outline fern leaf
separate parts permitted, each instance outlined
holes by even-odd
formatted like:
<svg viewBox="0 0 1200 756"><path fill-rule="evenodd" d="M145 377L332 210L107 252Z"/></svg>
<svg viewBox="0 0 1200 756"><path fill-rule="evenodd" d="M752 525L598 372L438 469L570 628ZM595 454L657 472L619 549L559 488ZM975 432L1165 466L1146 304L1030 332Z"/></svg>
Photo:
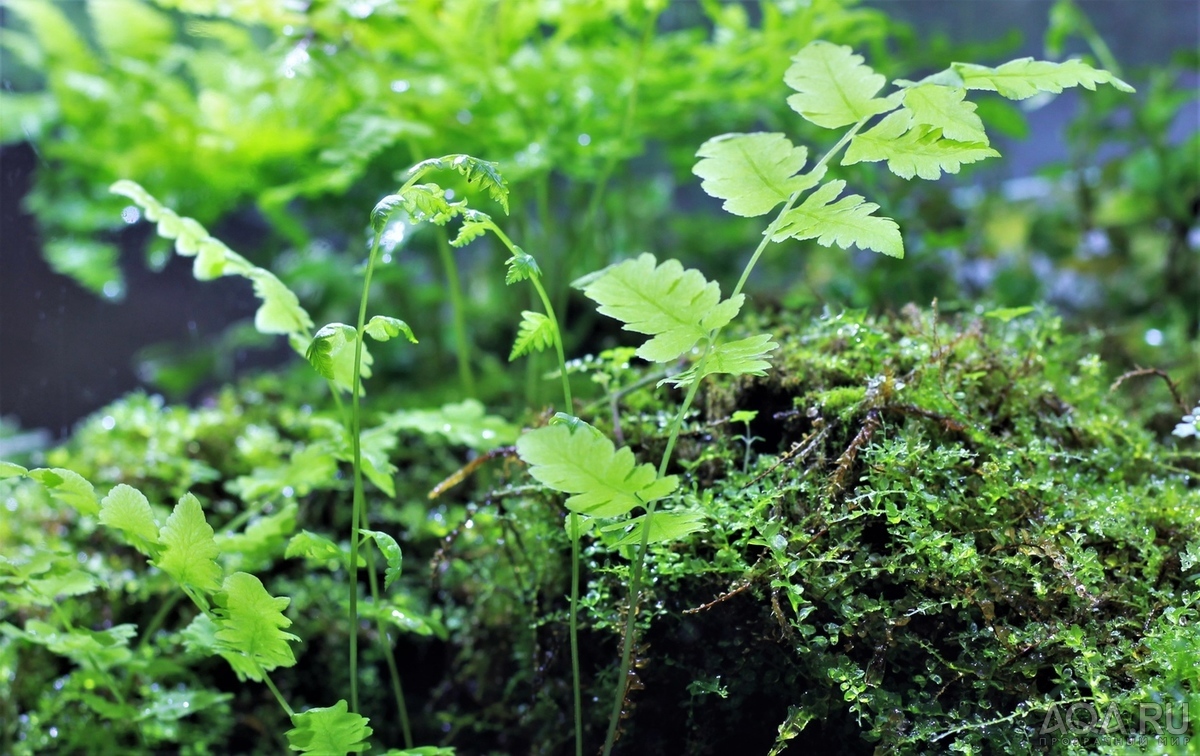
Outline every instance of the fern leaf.
<svg viewBox="0 0 1200 756"><path fill-rule="evenodd" d="M841 179L824 183L800 205L783 216L780 227L772 238L776 242L790 237L800 240L814 238L823 246L835 244L845 249L852 244L864 249L869 249L894 257L903 258L903 243L897 224L889 218L871 215L879 206L858 195L850 195L834 202L846 185Z"/></svg>
<svg viewBox="0 0 1200 756"><path fill-rule="evenodd" d="M292 334L307 333L314 325L307 312L300 306L297 296L274 275L262 268L253 268L245 274L253 282L255 294L263 301L255 316L255 326L259 332L267 334Z"/></svg>
<svg viewBox="0 0 1200 756"><path fill-rule="evenodd" d="M6 461L0 460L0 480L17 477L21 477L25 475L29 472L26 468L20 465Z"/></svg>
<svg viewBox="0 0 1200 756"><path fill-rule="evenodd" d="M468 208L463 213L463 223L454 239L450 243L451 247L459 248L465 246L476 239L482 236L491 228L492 220L487 214Z"/></svg>
<svg viewBox="0 0 1200 756"><path fill-rule="evenodd" d="M725 200L723 210L746 218L765 214L797 192L815 185L820 177L809 174L797 175L807 160L807 148L794 146L782 133L726 134L707 140L696 154L701 159L693 169L693 173L702 179L702 189L711 196Z"/></svg>
<svg viewBox="0 0 1200 756"><path fill-rule="evenodd" d="M438 225L443 225L462 214L466 208L466 201L452 202L447 199L445 190L436 184L417 184L407 188L402 196L405 210L414 222L428 222Z"/></svg>
<svg viewBox="0 0 1200 756"><path fill-rule="evenodd" d="M222 654L230 663L240 680L250 679L261 682L264 674L278 667L289 667L297 663L288 641L299 641L298 637L283 630L293 623L281 613L290 603L289 597L271 597L257 577L244 572L236 572L226 577L221 590L216 596L218 628L215 637Z"/></svg>
<svg viewBox="0 0 1200 756"><path fill-rule="evenodd" d="M854 137L847 148L842 165L886 160L890 171L908 181L915 176L928 180L938 180L942 172L957 173L962 165L1000 155L997 151L982 143L966 143L942 138L942 130L923 125L913 125L911 113L904 108L889 114L873 128Z"/></svg>
<svg viewBox="0 0 1200 756"><path fill-rule="evenodd" d="M384 424L396 430L411 430L427 435L441 436L453 443L479 450L486 450L515 442L518 432L517 428L499 416L486 414L486 408L478 400L469 399L456 403L449 403L435 409L402 410L392 413Z"/></svg>
<svg viewBox="0 0 1200 756"><path fill-rule="evenodd" d="M384 342L402 335L411 343L417 345L418 341L407 323L394 317L377 315L372 317L365 327L365 333L377 341Z"/></svg>
<svg viewBox="0 0 1200 756"><path fill-rule="evenodd" d="M367 724L369 719L348 711L346 700L339 700L333 707L315 708L291 716L294 728L285 733L291 750L314 756L344 756L348 753L361 753L370 747L366 739L374 732Z"/></svg>
<svg viewBox="0 0 1200 756"><path fill-rule="evenodd" d="M699 364L694 365L687 370L658 382L660 386L668 382L677 388L690 385L694 381L715 374L746 375L764 376L770 365L766 358L769 353L779 347L770 334L762 334L735 341L719 344L713 347L704 363L703 374L698 374Z"/></svg>
<svg viewBox="0 0 1200 756"><path fill-rule="evenodd" d="M1059 63L1035 60L1028 57L1010 61L994 68L968 63L953 63L952 68L962 79L966 89L994 91L1009 99L1019 100L1028 98L1039 92L1061 93L1064 88L1081 86L1094 91L1097 84L1109 84L1123 92L1134 92L1134 88L1107 71L1095 68L1079 60L1070 60Z"/></svg>
<svg viewBox="0 0 1200 756"><path fill-rule="evenodd" d="M430 170L455 170L463 176L469 185L476 185L481 188L508 213L508 189L506 181L499 172L497 164L462 154L452 154L440 158L428 159L417 164L410 169L409 174L415 176Z"/></svg>
<svg viewBox="0 0 1200 756"><path fill-rule="evenodd" d="M793 62L785 74L785 84L798 91L787 99L789 106L807 120L823 128L839 128L893 109L899 104L898 97L879 98L875 96L886 83L886 78L865 65L863 57L854 53L850 47L837 45L823 41L815 41L810 43L792 58Z"/></svg>
<svg viewBox="0 0 1200 756"><path fill-rule="evenodd" d="M149 555L159 546L159 528L147 499L139 490L125 484L119 484L101 501L99 517L99 521L106 526L122 531L132 545L142 553Z"/></svg>
<svg viewBox="0 0 1200 756"><path fill-rule="evenodd" d="M358 533L374 539L387 563L385 571L385 590L389 588L394 581L400 577L402 570L402 552L400 547L393 537L386 533L379 531L364 529L360 529Z"/></svg>
<svg viewBox="0 0 1200 756"><path fill-rule="evenodd" d="M509 285L541 276L541 272L536 260L518 247L511 257L506 260L507 271L505 281Z"/></svg>
<svg viewBox="0 0 1200 756"><path fill-rule="evenodd" d="M941 129L945 138L961 142L989 144L989 140L980 117L976 113L976 105L964 99L967 91L961 87L951 87L934 84L919 84L904 90L904 107L911 113L913 123Z"/></svg>
<svg viewBox="0 0 1200 756"><path fill-rule="evenodd" d="M352 391L355 342L357 332L354 327L341 323L330 323L317 330L304 355L316 372L347 392ZM370 378L373 360L364 343L362 347L360 370L361 378ZM363 388L360 381L360 393Z"/></svg>
<svg viewBox="0 0 1200 756"><path fill-rule="evenodd" d="M556 337L553 321L546 315L532 311L523 311L517 337L509 357L510 362L519 357L534 351L540 352L554 345Z"/></svg>
<svg viewBox="0 0 1200 756"><path fill-rule="evenodd" d="M530 467L530 474L538 481L557 491L573 494L566 502L568 510L595 517L612 517L626 514L636 507L667 496L677 487L677 478L673 476L658 478L655 468L649 464L636 465L632 451L626 447L616 450L612 442L593 427L581 421L575 431L563 423L547 426L524 433L517 441L518 454Z"/></svg>
<svg viewBox="0 0 1200 756"><path fill-rule="evenodd" d="M693 269L685 270L677 260L671 259L657 266L654 255L645 253L636 258L612 266L584 285L584 294L599 304L598 312L625 323L624 329L653 336L637 350L638 357L655 362L669 362L686 353L710 332L729 323L740 309L744 299L743 294L721 301L719 284L706 281L701 273Z"/></svg>
<svg viewBox="0 0 1200 756"><path fill-rule="evenodd" d="M651 520L647 544L654 544L677 540L691 533L705 530L704 521L705 515L701 512L674 510L676 511L655 512ZM645 527L645 515L640 515L628 520L601 528L601 533L611 533L624 532L611 546L618 547L640 545Z"/></svg>
<svg viewBox="0 0 1200 756"><path fill-rule="evenodd" d="M37 468L29 471L27 476L41 483L54 498L72 507L84 515L97 515L100 510L100 504L91 483L73 471L62 468Z"/></svg>
<svg viewBox="0 0 1200 756"><path fill-rule="evenodd" d="M207 522L200 501L189 492L181 498L159 533L158 540L164 547L155 564L181 585L192 587L204 593L212 593L219 590L222 571L216 560L220 551L214 539L214 532Z"/></svg>
<svg viewBox="0 0 1200 756"><path fill-rule="evenodd" d="M306 530L302 530L289 539L284 555L287 559L300 557L309 562L319 564L323 566L331 562L337 562L343 569L350 565L349 552L326 537ZM365 566L365 560L359 555L359 567Z"/></svg>

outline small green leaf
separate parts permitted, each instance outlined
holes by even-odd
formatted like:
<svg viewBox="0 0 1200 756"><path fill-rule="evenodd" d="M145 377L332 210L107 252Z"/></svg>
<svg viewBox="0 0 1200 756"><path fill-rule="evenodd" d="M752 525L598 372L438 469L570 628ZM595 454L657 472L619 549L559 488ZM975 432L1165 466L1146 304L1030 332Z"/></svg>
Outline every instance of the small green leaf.
<svg viewBox="0 0 1200 756"><path fill-rule="evenodd" d="M815 185L820 176L797 175L806 163L807 151L806 147L796 147L781 133L753 133L749 134L725 134L709 140L696 153L701 160L693 167L693 173L703 179L702 188L711 196L725 200L723 209L732 214L747 217L763 215L787 199L794 193Z"/></svg>
<svg viewBox="0 0 1200 756"><path fill-rule="evenodd" d="M1034 60L1031 56L1011 61L994 68L968 63L953 63L952 67L961 77L967 89L993 91L1009 99L1025 99L1039 92L1061 93L1064 88L1081 86L1094 91L1097 84L1108 83L1123 92L1135 92L1134 88L1107 71L1094 68L1079 60L1070 60L1059 63Z"/></svg>
<svg viewBox="0 0 1200 756"><path fill-rule="evenodd" d="M394 581L400 577L402 566L402 552L400 547L392 536L380 531L360 529L360 534L374 539L377 545L387 562L387 567L385 571L385 590L389 588Z"/></svg>
<svg viewBox="0 0 1200 756"><path fill-rule="evenodd" d="M573 494L565 503L568 510L595 517L610 517L624 515L634 508L669 495L678 486L676 476L658 478L654 466L648 463L637 466L632 452L627 446L615 451L613 443L592 426L581 422L579 428L573 431L565 424L545 426L525 433L517 441L518 454L530 467L530 474L538 481L557 491Z"/></svg>
<svg viewBox="0 0 1200 756"><path fill-rule="evenodd" d="M261 682L264 674L276 668L293 666L296 661L289 642L301 640L296 636L283 630L293 624L282 612L290 603L289 597L271 597L257 577L243 572L236 572L226 577L221 590L216 596L218 629L215 636L222 654L230 663L240 680L250 679Z"/></svg>
<svg viewBox="0 0 1200 756"><path fill-rule="evenodd" d="M787 99L789 106L807 120L819 126L831 129L849 125L894 108L899 104L895 97L883 98L874 97L886 83L886 78L865 65L863 57L854 53L851 48L817 40L810 43L792 58L793 62L785 74L785 84L798 91Z"/></svg>
<svg viewBox="0 0 1200 756"><path fill-rule="evenodd" d="M547 316L541 313L526 310L522 312L522 321L519 327L518 334L509 357L510 362L519 357L534 351L540 352L554 345L556 338L556 332L553 321Z"/></svg>
<svg viewBox="0 0 1200 756"><path fill-rule="evenodd" d="M192 587L204 593L211 593L219 590L222 572L216 561L220 551L214 539L214 531L206 521L202 506L195 496L188 492L181 498L159 533L159 539L164 548L156 562L157 566L172 577L181 585Z"/></svg>
<svg viewBox="0 0 1200 756"><path fill-rule="evenodd" d="M691 368L678 374L662 380L658 385L669 383L676 387L688 386L695 380L714 374L747 375L764 376L771 365L765 357L778 346L770 334L761 334L740 340L718 344L711 349L704 365L703 374L698 375L699 363L694 364Z"/></svg>
<svg viewBox="0 0 1200 756"><path fill-rule="evenodd" d="M569 512L564 522L564 528L569 538L573 541L578 541L582 536L591 531L596 523L594 518L584 516L574 512Z"/></svg>
<svg viewBox="0 0 1200 756"><path fill-rule="evenodd" d="M506 181L500 174L496 163L479 159L465 154L452 154L443 157L424 160L411 168L409 173L414 176L432 170L455 170L463 176L469 185L477 185L485 190L492 199L501 205L505 212L508 213L508 189Z"/></svg>
<svg viewBox="0 0 1200 756"><path fill-rule="evenodd" d="M540 278L541 272L535 260L532 256L517 248L511 257L506 260L507 271L505 280L507 285L511 285L515 283L533 278Z"/></svg>
<svg viewBox="0 0 1200 756"><path fill-rule="evenodd" d="M384 424L396 430L412 430L428 435L440 435L451 442L477 449L489 449L512 443L517 437L518 429L498 415L487 415L484 405L476 400L469 399L458 403L450 403L436 409L401 410L390 415Z"/></svg>
<svg viewBox="0 0 1200 756"><path fill-rule="evenodd" d="M255 316L255 327L260 333L279 334L307 333L313 325L310 315L300 306L297 296L272 274L262 268L253 268L244 275L253 281L255 293L263 302Z"/></svg>
<svg viewBox="0 0 1200 756"><path fill-rule="evenodd" d="M0 480L16 477L24 476L28 472L27 468L17 464L0 460Z"/></svg>
<svg viewBox="0 0 1200 756"><path fill-rule="evenodd" d="M914 123L941 129L945 138L961 142L990 144L982 122L976 111L976 104L964 100L966 91L963 87L951 87L932 84L920 84L904 90L904 106L911 114Z"/></svg>
<svg viewBox="0 0 1200 756"><path fill-rule="evenodd" d="M834 202L846 185L841 179L824 183L800 204L782 217L780 226L772 238L777 242L790 237L801 240L815 238L823 247L835 244L845 249L852 244L898 258L904 256L903 243L897 224L892 219L871 215L879 206L858 195L850 195Z"/></svg>
<svg viewBox="0 0 1200 756"><path fill-rule="evenodd" d="M649 535L647 543L653 544L676 540L694 532L702 531L705 527L703 522L705 515L701 512L674 510L676 511L655 512L651 520ZM640 515L629 520L604 527L600 530L605 533L625 532L612 546L617 547L636 545L641 544L646 515Z"/></svg>
<svg viewBox="0 0 1200 756"><path fill-rule="evenodd" d="M118 484L101 502L99 520L104 525L122 531L134 547L144 554L149 555L159 544L158 538L159 528L146 497L138 490L125 484Z"/></svg>
<svg viewBox="0 0 1200 756"><path fill-rule="evenodd" d="M757 418L758 411L739 410L732 413L730 417L730 422L735 423L743 423L748 424Z"/></svg>
<svg viewBox="0 0 1200 756"><path fill-rule="evenodd" d="M369 720L355 713L350 713L346 700L339 700L334 706L310 709L304 712L292 715L293 729L286 732L290 750L317 756L344 756L348 753L361 753L370 747L367 741L373 731L367 724Z"/></svg>
<svg viewBox="0 0 1200 756"><path fill-rule="evenodd" d="M483 237L491 227L491 220L486 214L473 210L468 210L463 213L464 221L454 239L449 242L451 246L457 248L463 247L478 238Z"/></svg>
<svg viewBox="0 0 1200 756"><path fill-rule="evenodd" d="M407 340L414 344L418 343L411 329L406 322L393 317L376 315L365 326L365 333L377 341L384 342L403 334Z"/></svg>
<svg viewBox="0 0 1200 756"><path fill-rule="evenodd" d="M904 108L889 114L873 128L855 137L848 147L842 161L842 165L887 160L889 169L902 178L911 179L915 176L928 180L938 180L942 172L957 173L962 165L979 161L989 157L999 157L999 152L982 143L966 143L943 138L941 130L922 125L913 125L911 113Z"/></svg>
<svg viewBox="0 0 1200 756"><path fill-rule="evenodd" d="M334 382L339 388L348 392L352 390L355 345L357 330L352 326L341 323L331 323L324 326L317 331L305 352L306 359L321 376ZM373 359L363 343L361 355L360 373L362 378L370 378ZM386 329L386 326L380 325L377 329Z"/></svg>
<svg viewBox="0 0 1200 756"><path fill-rule="evenodd" d="M404 207L406 201L400 194L391 194L380 200L373 209L370 216L371 228L376 235L382 234L396 211Z"/></svg>
<svg viewBox="0 0 1200 756"><path fill-rule="evenodd" d="M654 337L637 349L638 356L652 362L669 362L685 354L713 330L728 324L741 308L745 297L741 295L721 301L719 284L706 281L701 273L693 269L685 270L677 260L670 259L657 266L654 255L644 253L638 257L610 267L599 277L591 280L583 288L585 295L600 304L597 311L624 323L624 329Z"/></svg>
<svg viewBox="0 0 1200 756"><path fill-rule="evenodd" d="M1034 312L1035 308L1030 306L994 309L984 313L985 317L993 318L1005 323L1028 314Z"/></svg>
<svg viewBox="0 0 1200 756"><path fill-rule="evenodd" d="M326 537L303 529L289 540L284 554L284 558L295 558L300 557L312 562L324 565L330 562L337 562L344 568L349 565L349 552ZM359 567L365 566L365 561L360 554L359 559Z"/></svg>
<svg viewBox="0 0 1200 756"><path fill-rule="evenodd" d="M93 487L89 482L73 471L62 468L37 468L28 471L28 476L41 483L51 494L56 499L74 508L84 515L94 515L99 513L100 505Z"/></svg>

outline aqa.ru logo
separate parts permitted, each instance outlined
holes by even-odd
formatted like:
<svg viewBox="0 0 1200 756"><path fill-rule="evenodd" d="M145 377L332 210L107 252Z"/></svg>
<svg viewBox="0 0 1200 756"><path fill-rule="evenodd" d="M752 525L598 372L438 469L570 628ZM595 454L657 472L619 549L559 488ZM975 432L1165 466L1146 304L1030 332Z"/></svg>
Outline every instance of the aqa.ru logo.
<svg viewBox="0 0 1200 756"><path fill-rule="evenodd" d="M1072 703L1064 711L1057 703L1051 706L1038 734L1044 735L1077 736L1083 735L1124 736L1182 736L1187 734L1189 726L1189 712L1186 704L1139 703L1135 715L1123 710L1114 702L1101 714L1093 703Z"/></svg>

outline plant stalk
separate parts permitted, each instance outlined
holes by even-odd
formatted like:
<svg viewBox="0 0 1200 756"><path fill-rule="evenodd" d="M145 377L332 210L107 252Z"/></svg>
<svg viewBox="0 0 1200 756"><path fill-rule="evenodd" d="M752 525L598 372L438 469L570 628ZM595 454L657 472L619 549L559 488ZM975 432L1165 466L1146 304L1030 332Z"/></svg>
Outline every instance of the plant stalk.
<svg viewBox="0 0 1200 756"><path fill-rule="evenodd" d="M465 302L462 293L458 270L445 228L439 227L436 234L439 254L445 272L452 311L452 320L458 370L464 393L469 398L476 398L476 389L474 376L470 363L470 345L465 320Z"/></svg>

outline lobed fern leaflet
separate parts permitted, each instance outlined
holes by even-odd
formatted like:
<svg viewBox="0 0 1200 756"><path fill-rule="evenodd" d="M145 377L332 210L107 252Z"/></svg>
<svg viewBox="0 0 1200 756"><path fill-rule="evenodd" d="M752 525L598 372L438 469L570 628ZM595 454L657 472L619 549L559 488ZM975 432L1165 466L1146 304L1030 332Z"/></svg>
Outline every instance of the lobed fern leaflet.
<svg viewBox="0 0 1200 756"><path fill-rule="evenodd" d="M462 154L453 154L442 157L424 160L412 167L409 171L410 175L416 178L431 170L454 170L461 174L469 185L475 185L485 190L492 199L500 204L506 214L508 213L508 189L506 181L500 174L496 163Z"/></svg>
<svg viewBox="0 0 1200 756"><path fill-rule="evenodd" d="M886 160L890 171L903 178L911 179L915 176L929 180L937 180L943 173L957 173L962 165L1000 155L985 143L967 143L944 138L942 129L923 125L914 125L912 113L905 108L888 114L881 122L871 129L854 137L847 148L842 165Z"/></svg>
<svg viewBox="0 0 1200 756"><path fill-rule="evenodd" d="M214 637L221 655L227 659L240 679L250 679L261 682L266 673L278 667L289 667L295 665L296 659L288 642L300 640L297 636L283 631L293 623L281 613L290 603L289 597L271 597L257 577L244 572L235 572L225 578L221 591L215 595L217 617Z"/></svg>
<svg viewBox="0 0 1200 756"><path fill-rule="evenodd" d="M346 700L340 700L332 707L314 708L301 713L293 714L291 718L294 728L285 733L291 750L314 756L344 756L348 753L361 753L369 749L368 739L374 730L368 726L369 719L349 711Z"/></svg>
<svg viewBox="0 0 1200 756"><path fill-rule="evenodd" d="M693 173L703 179L702 188L711 196L724 199L723 209L731 214L747 217L763 215L787 200L793 194L813 186L820 178L815 175L796 175L804 167L807 157L807 148L794 146L782 133L752 133L748 134L726 134L710 139L701 146L696 155L702 159L693 167Z"/></svg>
<svg viewBox="0 0 1200 756"><path fill-rule="evenodd" d="M990 143L981 119L976 113L977 105L965 100L966 90L962 87L953 87L934 84L919 84L905 89L903 103L905 109L911 114L913 123L942 129L943 136L948 139L964 142Z"/></svg>
<svg viewBox="0 0 1200 756"><path fill-rule="evenodd" d="M585 295L598 303L598 312L625 323L624 329L653 337L636 350L639 357L654 362L668 362L681 357L712 332L728 324L739 311L744 300L743 294L721 301L719 284L706 280L698 270L685 270L677 260L668 260L659 265L653 255L645 253L638 257L610 267L582 285Z"/></svg>
<svg viewBox="0 0 1200 756"><path fill-rule="evenodd" d="M330 323L319 329L314 335L305 352L305 357L317 373L331 381L340 389L348 392L352 391L355 351L356 329L352 326L342 323ZM360 365L360 373L363 378L370 378L373 359L364 343L361 350Z"/></svg>
<svg viewBox="0 0 1200 756"><path fill-rule="evenodd" d="M534 351L540 352L554 345L557 336L553 321L544 314L527 310L522 312L522 320L508 360L513 361L519 357Z"/></svg>
<svg viewBox="0 0 1200 756"><path fill-rule="evenodd" d="M863 57L854 53L850 47L837 45L823 41L815 41L808 44L792 58L793 62L784 75L785 84L798 91L787 98L788 105L807 120L823 128L837 128L850 125L895 108L898 104L898 97L879 98L875 96L886 83L886 78L865 65Z"/></svg>
<svg viewBox="0 0 1200 756"><path fill-rule="evenodd" d="M168 574L181 586L193 588L203 593L212 593L220 589L222 571L215 559L221 552L215 541L213 529L206 521L199 499L189 493L181 497L175 508L159 532L158 540L162 545L162 550L155 562L156 566Z"/></svg>
<svg viewBox="0 0 1200 756"><path fill-rule="evenodd" d="M384 532L367 529L360 529L359 533L364 536L372 538L385 558L386 564L384 589L390 588L393 582L400 577L402 570L402 552L401 548L392 536Z"/></svg>
<svg viewBox="0 0 1200 756"><path fill-rule="evenodd" d="M814 238L824 247L835 243L843 248L853 245L899 258L904 256L903 242L897 225L892 219L871 215L879 206L865 201L861 195L849 195L834 202L845 187L845 181L835 180L823 184L799 205L783 215L772 240L779 241L787 238L804 239Z"/></svg>
<svg viewBox="0 0 1200 756"><path fill-rule="evenodd" d="M1081 86L1094 91L1097 84L1109 84L1123 92L1134 92L1134 88L1108 71L1096 69L1082 61L1074 59L1058 63L1026 57L1007 62L995 68L969 63L952 63L952 69L961 79L966 89L994 91L1009 99L1025 99L1039 92L1061 93L1064 88Z"/></svg>
<svg viewBox="0 0 1200 756"><path fill-rule="evenodd" d="M117 484L101 502L99 517L100 523L120 531L125 535L130 544L143 554L150 555L159 549L159 528L147 499L140 491L126 484Z"/></svg>
<svg viewBox="0 0 1200 756"><path fill-rule="evenodd" d="M699 363L680 373L662 380L658 385L669 383L677 388L684 387L709 375L718 374L764 376L770 365L766 358L769 353L779 347L770 334L762 334L735 341L717 344L711 348L703 364L703 372Z"/></svg>

